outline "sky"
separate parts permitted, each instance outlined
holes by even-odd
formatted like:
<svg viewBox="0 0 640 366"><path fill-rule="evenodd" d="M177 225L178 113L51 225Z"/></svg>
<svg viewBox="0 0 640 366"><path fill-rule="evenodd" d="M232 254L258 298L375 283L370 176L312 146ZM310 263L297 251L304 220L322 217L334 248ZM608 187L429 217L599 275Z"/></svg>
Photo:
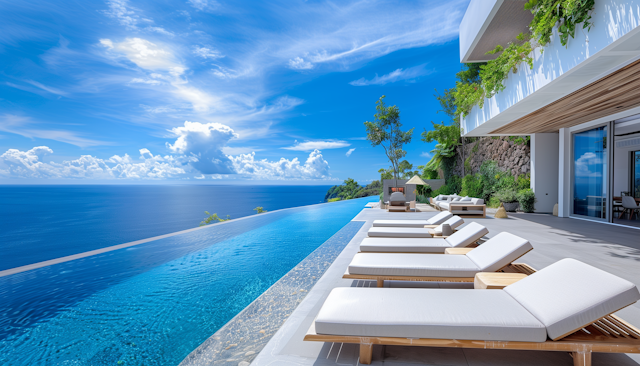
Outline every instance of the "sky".
<svg viewBox="0 0 640 366"><path fill-rule="evenodd" d="M379 178L377 171L390 165L381 147L372 147L366 136L364 121L373 121L376 100L386 94L386 104L399 106L404 129L415 128L412 142L406 146L407 160L415 166L427 163L434 145L420 141L420 132L445 119L433 93L455 85L455 73L460 70L458 28L469 0L435 1L216 1L212 0L100 1L0 1L0 184L74 183L159 183L336 184L350 177L363 184Z"/></svg>

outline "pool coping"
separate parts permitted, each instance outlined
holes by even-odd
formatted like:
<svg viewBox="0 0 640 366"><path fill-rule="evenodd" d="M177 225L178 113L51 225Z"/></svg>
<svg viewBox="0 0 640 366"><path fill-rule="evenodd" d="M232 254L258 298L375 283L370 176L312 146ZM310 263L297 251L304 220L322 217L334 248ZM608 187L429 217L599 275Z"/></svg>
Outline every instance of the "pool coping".
<svg viewBox="0 0 640 366"><path fill-rule="evenodd" d="M88 257L134 246L166 238L199 230L206 229L233 222L240 220L249 219L259 215L276 213L284 211L313 206L335 203L337 202L324 202L315 204L291 207L251 215L207 225L197 227L152 237L115 245L80 253L26 265L12 268L0 271L0 278L3 277L53 265L67 262Z"/></svg>

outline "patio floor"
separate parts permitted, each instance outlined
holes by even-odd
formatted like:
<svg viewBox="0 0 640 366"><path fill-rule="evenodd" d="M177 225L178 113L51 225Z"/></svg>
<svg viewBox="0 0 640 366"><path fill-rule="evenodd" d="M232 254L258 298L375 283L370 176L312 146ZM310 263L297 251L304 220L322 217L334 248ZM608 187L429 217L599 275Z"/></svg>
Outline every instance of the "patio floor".
<svg viewBox="0 0 640 366"><path fill-rule="evenodd" d="M640 230L567 218L559 218L544 214L511 214L509 219L465 219L465 223L475 221L487 226L490 232L487 236L491 237L502 231L508 231L528 239L535 248L519 260L539 269L567 257L575 258L640 285ZM388 218L409 219L427 218L433 216L435 212L391 213L378 209L365 209L353 220L366 222L360 230L254 361L251 365L356 365L358 358L358 346L315 342L303 342L303 338L329 292L335 287L376 285L370 281L355 281L341 278L353 256L357 253L360 241L364 238L374 219ZM548 352L493 350L470 350L420 347L376 346L372 365L572 365L573 361L569 354L564 352ZM593 365L640 365L640 355L597 354L593 355ZM640 328L640 304L635 304L618 312L619 316ZM391 287L403 284L391 282Z"/></svg>

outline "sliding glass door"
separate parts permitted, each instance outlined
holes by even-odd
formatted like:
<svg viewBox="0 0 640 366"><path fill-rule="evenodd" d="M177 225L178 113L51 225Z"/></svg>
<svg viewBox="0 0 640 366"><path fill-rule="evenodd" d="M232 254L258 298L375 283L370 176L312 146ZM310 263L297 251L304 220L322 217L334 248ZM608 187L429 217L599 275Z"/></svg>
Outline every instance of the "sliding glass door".
<svg viewBox="0 0 640 366"><path fill-rule="evenodd" d="M607 195L608 185L607 181L608 167L607 126L603 126L590 130L573 134L573 202L572 213L575 215L585 216L593 218L603 219L607 219Z"/></svg>
<svg viewBox="0 0 640 366"><path fill-rule="evenodd" d="M634 151L632 154L632 168L631 195L637 198L640 198L640 151Z"/></svg>

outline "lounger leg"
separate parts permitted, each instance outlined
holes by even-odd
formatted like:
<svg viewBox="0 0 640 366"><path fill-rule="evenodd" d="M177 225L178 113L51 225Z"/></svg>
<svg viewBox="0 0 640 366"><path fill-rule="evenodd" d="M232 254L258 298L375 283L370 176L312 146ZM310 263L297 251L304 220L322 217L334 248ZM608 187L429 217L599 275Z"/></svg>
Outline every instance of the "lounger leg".
<svg viewBox="0 0 640 366"><path fill-rule="evenodd" d="M574 366L592 366L591 359L592 354L591 350L586 350L588 351L584 351L572 352L573 362L574 360Z"/></svg>
<svg viewBox="0 0 640 366"><path fill-rule="evenodd" d="M372 360L373 344L360 344L359 361L359 363L369 365L367 364L371 364Z"/></svg>
<svg viewBox="0 0 640 366"><path fill-rule="evenodd" d="M384 287L384 280L382 279L378 279L377 282L377 287L382 288L380 287Z"/></svg>

